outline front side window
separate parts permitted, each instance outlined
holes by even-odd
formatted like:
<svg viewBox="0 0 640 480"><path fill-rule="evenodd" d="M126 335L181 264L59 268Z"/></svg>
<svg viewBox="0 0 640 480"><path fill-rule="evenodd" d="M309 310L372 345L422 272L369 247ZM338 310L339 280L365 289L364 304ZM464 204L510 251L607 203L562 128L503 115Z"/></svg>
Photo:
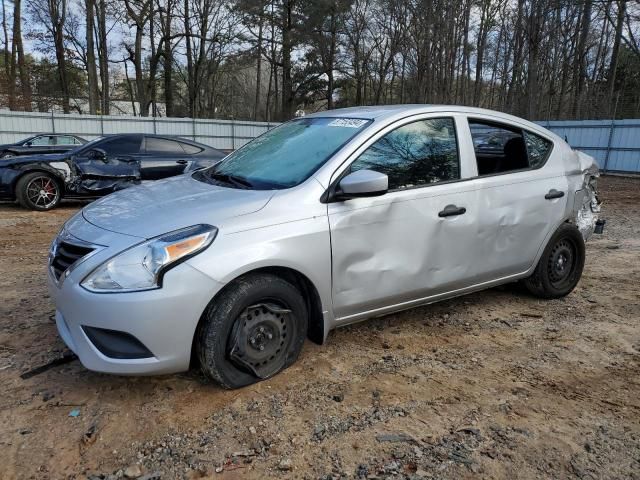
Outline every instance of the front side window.
<svg viewBox="0 0 640 480"><path fill-rule="evenodd" d="M194 178L203 181L220 182L230 185L242 185L246 188L265 189L277 189L288 188L298 185L307 179L332 157L340 148L369 125L372 121L362 119L321 117L297 118L269 131L227 156L223 161L208 169L200 171Z"/></svg>
<svg viewBox="0 0 640 480"><path fill-rule="evenodd" d="M108 156L138 154L140 149L141 141L141 136L124 136L126 137L110 138L94 145L96 147L104 150Z"/></svg>
<svg viewBox="0 0 640 480"><path fill-rule="evenodd" d="M460 178L460 168L454 121L451 117L416 121L402 126L388 133L373 144L351 165L350 172L365 169L369 169L388 175L389 190L398 190L424 186L440 182L455 180Z"/></svg>
<svg viewBox="0 0 640 480"><path fill-rule="evenodd" d="M33 146L44 146L55 145L55 137L48 135L42 135L44 136L39 136L34 138L30 143Z"/></svg>

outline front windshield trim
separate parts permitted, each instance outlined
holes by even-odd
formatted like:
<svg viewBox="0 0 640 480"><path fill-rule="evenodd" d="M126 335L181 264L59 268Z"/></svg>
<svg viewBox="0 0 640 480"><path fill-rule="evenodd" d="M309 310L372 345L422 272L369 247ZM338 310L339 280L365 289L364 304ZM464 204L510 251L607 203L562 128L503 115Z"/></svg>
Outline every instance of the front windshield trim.
<svg viewBox="0 0 640 480"><path fill-rule="evenodd" d="M326 123L325 128L340 127L345 135L343 141L336 143L335 148L324 151L321 160L309 166L310 168L300 177L289 183L278 182L273 178L264 178L247 176L234 173L237 177L242 178L253 185L250 189L261 190L282 190L296 187L304 183L326 164L333 157L356 137L369 128L374 120L360 118L325 116L313 116L296 118L283 123L253 139L249 142L230 154L217 164L199 171L196 179L203 181L209 181L212 175L218 173L224 175L229 173L222 171L225 166L234 161L248 149L255 148L257 143L267 135L272 135L279 129L295 123L306 123L310 125ZM235 188L239 187L230 184L229 186Z"/></svg>

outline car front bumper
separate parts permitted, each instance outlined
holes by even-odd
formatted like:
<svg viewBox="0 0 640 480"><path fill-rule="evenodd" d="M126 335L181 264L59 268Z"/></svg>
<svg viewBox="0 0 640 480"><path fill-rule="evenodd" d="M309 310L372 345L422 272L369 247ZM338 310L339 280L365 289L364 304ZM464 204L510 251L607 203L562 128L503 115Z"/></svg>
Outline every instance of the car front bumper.
<svg viewBox="0 0 640 480"><path fill-rule="evenodd" d="M89 273L105 260L115 254L110 247L78 264L60 283L49 270L48 277L49 290L56 307L56 323L60 336L71 350L77 354L82 364L90 370L123 375L175 373L189 369L192 347L195 331L202 314L212 298L224 286L184 262L165 273L162 288L138 292L116 293L93 293L83 288L80 283ZM148 355L129 355L121 349L120 354L113 354L113 345L105 344L111 339L122 345L121 339L143 346ZM92 332L103 332L100 343Z"/></svg>

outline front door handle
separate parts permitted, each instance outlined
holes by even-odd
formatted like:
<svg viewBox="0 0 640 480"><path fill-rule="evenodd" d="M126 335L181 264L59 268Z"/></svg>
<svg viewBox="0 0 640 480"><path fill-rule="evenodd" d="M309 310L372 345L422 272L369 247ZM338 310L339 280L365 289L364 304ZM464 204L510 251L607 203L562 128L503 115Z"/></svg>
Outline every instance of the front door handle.
<svg viewBox="0 0 640 480"><path fill-rule="evenodd" d="M458 207L455 205L451 204L446 206L443 210L438 213L438 216L442 218L445 217L460 215L466 213L466 208L462 207Z"/></svg>
<svg viewBox="0 0 640 480"><path fill-rule="evenodd" d="M552 189L545 195L545 199L547 199L547 200L560 198L564 196L564 192L556 190L557 189Z"/></svg>
<svg viewBox="0 0 640 480"><path fill-rule="evenodd" d="M176 163L181 165L185 165L189 162L187 160L181 159L179 160L177 160Z"/></svg>

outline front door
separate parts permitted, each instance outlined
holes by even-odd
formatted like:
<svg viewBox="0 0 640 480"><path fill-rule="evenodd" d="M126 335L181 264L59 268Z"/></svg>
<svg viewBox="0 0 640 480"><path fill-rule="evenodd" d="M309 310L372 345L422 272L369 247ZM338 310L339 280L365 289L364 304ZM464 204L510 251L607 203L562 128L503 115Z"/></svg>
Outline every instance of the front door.
<svg viewBox="0 0 640 480"><path fill-rule="evenodd" d="M106 138L88 147L73 157L74 164L80 176L80 183L70 187L73 193L87 195L104 195L138 182L140 178L140 151L142 135L134 134ZM95 158L92 154L96 148L105 151L105 158Z"/></svg>
<svg viewBox="0 0 640 480"><path fill-rule="evenodd" d="M189 162L188 157L180 142L170 139L150 136L145 138L145 154L142 159L141 167L142 180L155 180L174 176L182 173Z"/></svg>
<svg viewBox="0 0 640 480"><path fill-rule="evenodd" d="M387 306L398 305L467 286L469 282L469 266L475 260L473 231L478 210L469 202L468 184L460 180L466 176L466 166L461 168L455 117L440 118L429 115L421 119L403 120L381 132L369 141L361 153L339 176L364 168L388 174L389 192L379 197L353 199L328 204L328 212L331 236L333 281L332 286L334 314L340 319L346 321Z"/></svg>

